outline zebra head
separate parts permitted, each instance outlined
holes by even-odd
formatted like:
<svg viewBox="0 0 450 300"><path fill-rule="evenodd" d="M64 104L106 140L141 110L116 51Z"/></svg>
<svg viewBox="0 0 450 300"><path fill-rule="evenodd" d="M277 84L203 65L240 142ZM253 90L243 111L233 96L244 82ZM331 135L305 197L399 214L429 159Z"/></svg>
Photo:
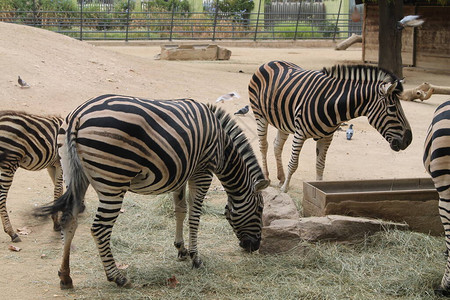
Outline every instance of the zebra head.
<svg viewBox="0 0 450 300"><path fill-rule="evenodd" d="M367 115L369 123L380 132L381 135L389 142L391 149L397 152L398 151L406 149L410 144L412 140L412 133L411 128L407 120L399 100L399 96L403 90L402 83L391 74L386 74L386 78L378 85L377 99L369 109Z"/></svg>
<svg viewBox="0 0 450 300"><path fill-rule="evenodd" d="M269 185L269 180L262 179L254 183L252 191L248 191L248 193L244 199L240 201L236 199L232 199L233 197L230 193L228 196L228 203L225 207L225 215L228 221L240 242L240 246L248 252L252 252L258 250L260 246L262 226L262 214L264 205L261 191Z"/></svg>

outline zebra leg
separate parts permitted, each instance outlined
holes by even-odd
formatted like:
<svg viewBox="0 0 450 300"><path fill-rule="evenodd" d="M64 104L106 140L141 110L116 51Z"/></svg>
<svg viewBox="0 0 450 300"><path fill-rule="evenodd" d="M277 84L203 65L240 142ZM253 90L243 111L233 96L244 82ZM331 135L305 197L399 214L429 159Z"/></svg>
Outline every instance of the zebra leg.
<svg viewBox="0 0 450 300"><path fill-rule="evenodd" d="M269 173L268 168L267 161L268 141L267 143L268 122L264 118L257 116L255 116L256 121L257 125L257 131L259 142L259 147L261 152L262 158L262 165L263 173L266 179L270 181L269 177Z"/></svg>
<svg viewBox="0 0 450 300"><path fill-rule="evenodd" d="M61 165L58 163L53 166L47 168L47 170L53 182L54 186L54 201L56 201L63 193L63 175ZM54 231L60 231L61 229L60 221L59 220L58 213L54 213L53 215L52 213L53 227Z"/></svg>
<svg viewBox="0 0 450 300"><path fill-rule="evenodd" d="M209 171L205 173L199 174L192 177L189 182L189 254L191 258L192 262L192 267L197 268L201 267L203 263L198 254L197 243L198 229L202 208L203 200L208 190L211 183L213 176Z"/></svg>
<svg viewBox="0 0 450 300"><path fill-rule="evenodd" d="M317 140L316 147L316 180L323 180L323 175L325 166L326 156L329 147L332 141L334 135L330 135Z"/></svg>
<svg viewBox="0 0 450 300"><path fill-rule="evenodd" d="M276 137L274 141L274 153L276 161L277 167L277 177L280 182L279 186L281 186L285 182L285 178L284 167L282 163L282 151L289 134L278 130L277 133Z"/></svg>
<svg viewBox="0 0 450 300"><path fill-rule="evenodd" d="M187 210L187 205L185 196L186 192L186 187L184 186L178 190L173 192L174 209L176 220L176 229L175 240L174 244L178 251L178 260L186 260L188 255L188 250L184 247L183 230L183 224L186 216Z"/></svg>
<svg viewBox="0 0 450 300"><path fill-rule="evenodd" d="M76 230L78 225L77 218L78 220L78 212L75 212L71 215L69 220L65 220L64 225L61 230L61 235L63 239L63 257L61 266L58 272L58 275L60 279L60 289L69 289L73 288L73 284L72 280L70 276L70 250L72 241Z"/></svg>
<svg viewBox="0 0 450 300"><path fill-rule="evenodd" d="M0 214L3 226L4 231L10 236L13 242L21 242L21 240L17 233L13 229L7 212L6 203L8 192L11 186L15 172L19 166L17 164L14 164L7 167L9 168L3 167L0 170Z"/></svg>
<svg viewBox="0 0 450 300"><path fill-rule="evenodd" d="M450 250L450 188L448 188L448 184L443 186L444 182L440 182L438 185L435 181L436 186L439 190L439 187L447 187L445 190L439 192L440 199L439 202L439 211L440 217L444 227L446 247L448 253ZM447 256L447 262L445 272L441 281L441 287L435 292L446 296L450 296L450 256Z"/></svg>
<svg viewBox="0 0 450 300"><path fill-rule="evenodd" d="M287 192L289 188L290 181L294 172L297 170L298 164L298 158L305 140L305 139L301 131L297 130L294 134L293 142L292 147L292 151L288 166L288 173L284 183L281 188L281 192Z"/></svg>
<svg viewBox="0 0 450 300"><path fill-rule="evenodd" d="M96 243L99 253L108 281L113 281L120 287L131 287L131 282L126 277L122 275L117 267L111 251L110 242L113 226L120 212L125 191L116 191L112 190L108 190L108 194L113 195L118 195L108 198L99 191L97 191L99 198L99 204L95 218L91 228L91 233Z"/></svg>

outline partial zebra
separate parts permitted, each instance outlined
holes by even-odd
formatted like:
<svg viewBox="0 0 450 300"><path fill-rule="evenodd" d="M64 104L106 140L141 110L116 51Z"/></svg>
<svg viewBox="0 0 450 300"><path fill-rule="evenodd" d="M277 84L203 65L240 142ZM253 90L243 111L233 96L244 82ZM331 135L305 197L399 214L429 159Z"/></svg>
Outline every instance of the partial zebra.
<svg viewBox="0 0 450 300"><path fill-rule="evenodd" d="M19 167L32 171L38 171L46 168L54 184L54 199L59 198L63 193L62 170L60 164L56 146L57 134L63 119L55 116L41 116L15 111L0 111L0 214L4 230L11 238L13 242L19 242L20 238L11 225L7 211L6 204L7 195L13 181L14 174ZM54 224L54 229L59 231L59 222L56 213L52 216Z"/></svg>
<svg viewBox="0 0 450 300"><path fill-rule="evenodd" d="M428 130L424 145L424 153L423 160L426 171L430 174L440 198L439 203L439 213L444 227L447 253L450 253L450 100L439 106L436 110ZM445 272L442 279L440 288L437 292L450 296L450 256L448 256Z"/></svg>
<svg viewBox="0 0 450 300"><path fill-rule="evenodd" d="M215 173L228 195L225 215L245 250L252 251L259 249L261 236L263 201L260 191L268 185L251 147L242 131L230 117L222 110L187 99L171 100L146 100L132 97L113 95L104 95L87 101L67 116L59 141L62 145L60 152L64 175L68 190L55 204L42 208L41 214L48 214L63 210L62 225L65 239L63 259L59 274L62 289L73 287L69 266L70 244L77 226L77 216L84 196L89 183L97 191L99 202L97 213L91 228L108 280L113 281L119 286L126 286L130 282L118 271L110 249L110 239L114 222L119 214L126 191L142 194L157 194L173 192L176 217L176 227L175 244L180 258L190 255L195 268L202 264L197 252L197 234L203 200ZM187 209L186 200L189 205L189 249L185 249L182 229ZM186 196L186 185L189 192Z"/></svg>
<svg viewBox="0 0 450 300"><path fill-rule="evenodd" d="M370 124L377 129L390 144L391 148L395 151L403 150L412 142L412 135L410 126L404 114L398 98L403 89L401 82L390 72L372 66L336 66L329 68L325 68L321 71L305 70L292 63L281 61L272 61L261 66L254 74L249 84L249 96L252 109L255 115L262 159L263 171L267 179L269 175L267 164L267 132L269 123L278 129L274 144L277 171L282 191L287 191L292 176L298 166L298 158L305 139L313 138L316 142L316 180L322 180L325 163L326 154L334 133L339 127L342 122L361 116L367 116ZM294 133L291 157L288 166L288 173L286 178L283 168L281 156L283 147L288 135Z"/></svg>

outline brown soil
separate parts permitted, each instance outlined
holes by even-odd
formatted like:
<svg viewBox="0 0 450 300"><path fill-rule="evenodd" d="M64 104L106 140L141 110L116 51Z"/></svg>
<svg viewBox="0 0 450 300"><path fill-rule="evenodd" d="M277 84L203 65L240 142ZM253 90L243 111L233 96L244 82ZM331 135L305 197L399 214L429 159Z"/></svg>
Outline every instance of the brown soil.
<svg viewBox="0 0 450 300"><path fill-rule="evenodd" d="M248 48L226 47L233 52L230 61L162 61L153 59L160 51L159 46L131 47L103 47L95 46L44 30L10 24L0 23L1 40L0 47L0 109L13 109L42 114L56 114L64 116L87 99L105 93L113 93L163 99L190 97L200 101L213 103L218 96L233 91L238 92L243 97L220 105L232 113L248 103L247 85L253 72L261 64L274 59L291 61L307 69L317 69L337 63L360 62L362 49L354 46L345 51L335 51L329 48ZM22 236L22 242L15 245L23 248L19 253L8 250L11 241L5 233L0 233L0 291L2 299L44 299L66 297L59 289L56 273L60 262L58 235L51 231L51 222L41 222L29 216L33 207L52 201L52 184L45 171L33 172L18 170L8 197L8 209L14 228L29 227L32 231L28 236ZM426 102L403 102L403 106L413 130L413 142L405 151L397 153L391 151L387 142L368 123L366 118L359 118L348 122L354 124L355 134L351 141L346 140L344 131L337 132L329 152L324 176L324 180L340 180L423 177L427 176L422 165L422 151L425 134L435 108L449 96L436 95ZM305 145L300 157L300 165L291 184L291 193L295 196L301 195L302 181L315 180L315 144L309 140ZM406 87L411 88L425 81L438 85L449 86L450 75L414 69L405 69ZM251 140L256 154L260 158L253 116L248 115L237 119ZM32 86L28 89L20 89L17 83L18 74ZM290 139L283 154L286 166L289 157ZM77 232L81 239L91 239L87 230ZM272 184L276 184L275 166L271 165ZM270 138L272 142L275 130L270 130ZM270 148L269 157L273 162L273 152ZM92 205L96 204L91 193Z"/></svg>

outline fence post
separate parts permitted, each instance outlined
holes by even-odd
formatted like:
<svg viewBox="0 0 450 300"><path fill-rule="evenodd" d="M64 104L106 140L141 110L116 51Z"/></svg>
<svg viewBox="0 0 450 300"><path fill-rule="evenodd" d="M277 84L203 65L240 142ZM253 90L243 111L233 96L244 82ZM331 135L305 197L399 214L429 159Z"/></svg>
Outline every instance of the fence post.
<svg viewBox="0 0 450 300"><path fill-rule="evenodd" d="M297 3L298 7L298 11L296 25L294 36L294 42L296 39L298 30L298 26L300 17L301 9L302 8L301 3Z"/></svg>
<svg viewBox="0 0 450 300"><path fill-rule="evenodd" d="M173 30L174 22L175 6L174 2L173 4L172 11L171 19L170 34L169 41L172 41Z"/></svg>
<svg viewBox="0 0 450 300"><path fill-rule="evenodd" d="M334 31L333 40L334 41L335 41L336 33L338 26L338 24L340 16L342 1L342 0L340 2L338 13L338 14L335 27Z"/></svg>
<svg viewBox="0 0 450 300"><path fill-rule="evenodd" d="M254 41L256 41L258 28L260 15L261 3L264 0L259 0L258 11L257 20L255 30Z"/></svg>
<svg viewBox="0 0 450 300"><path fill-rule="evenodd" d="M126 30L126 34L125 41L128 42L128 38L129 26L130 10L130 0L128 0L127 5L127 17Z"/></svg>
<svg viewBox="0 0 450 300"><path fill-rule="evenodd" d="M82 0L80 6L81 4L80 9L80 41L84 40L83 39L83 7L84 1Z"/></svg>
<svg viewBox="0 0 450 300"><path fill-rule="evenodd" d="M214 18L213 31L213 35L212 40L215 41L215 37L217 21L218 12L219 8L218 9L219 0L216 1L215 12Z"/></svg>

